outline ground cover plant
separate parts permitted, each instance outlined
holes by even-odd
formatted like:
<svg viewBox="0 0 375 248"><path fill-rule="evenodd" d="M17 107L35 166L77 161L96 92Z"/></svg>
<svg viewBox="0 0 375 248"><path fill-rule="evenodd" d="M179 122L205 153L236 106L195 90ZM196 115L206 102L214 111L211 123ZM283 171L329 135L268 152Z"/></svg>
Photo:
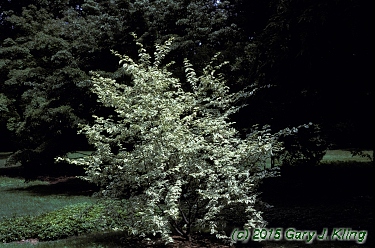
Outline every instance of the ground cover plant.
<svg viewBox="0 0 375 248"><path fill-rule="evenodd" d="M104 210L104 206L100 204L84 203L79 203L66 206L66 207L35 216L17 216L0 220L0 240L3 242L8 242L28 239L32 238L40 240L54 240L96 231L102 231L106 229L107 225L106 221L102 219Z"/></svg>
<svg viewBox="0 0 375 248"><path fill-rule="evenodd" d="M65 180L59 180L58 182L36 181L25 183L23 179L10 177L0 176L0 191L1 197L0 203L1 207L0 216L0 243L7 242L15 242L23 240L33 240L32 242L51 240L55 240L71 236L98 231L102 232L106 230L115 228L118 224L112 219L105 218L105 212L104 205L97 202L98 200L89 196L95 188L81 180L69 178ZM119 216L125 214L122 210L117 212ZM1 168L0 173L4 170ZM91 190L87 191L90 187L91 186Z"/></svg>
<svg viewBox="0 0 375 248"><path fill-rule="evenodd" d="M26 183L24 179L19 177L19 166L5 167L0 165L0 204L1 208L0 215L0 238L1 242L6 242L15 241L27 238L37 238L41 240L53 239L70 236L78 233L90 230L91 223L82 217L80 226L77 217L77 211L84 210L97 201L91 197L93 188L79 182L82 180L70 178L61 179L44 178L55 181L37 180ZM4 162L11 153L1 153L0 162ZM73 223L73 215L78 221Z"/></svg>

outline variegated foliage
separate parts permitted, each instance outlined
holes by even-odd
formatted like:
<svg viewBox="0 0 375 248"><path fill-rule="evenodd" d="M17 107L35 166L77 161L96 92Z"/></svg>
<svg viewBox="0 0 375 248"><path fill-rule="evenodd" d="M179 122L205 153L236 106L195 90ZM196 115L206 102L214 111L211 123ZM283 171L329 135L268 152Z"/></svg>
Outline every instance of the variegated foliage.
<svg viewBox="0 0 375 248"><path fill-rule="evenodd" d="M220 238L227 237L222 231L226 224L225 218L220 217L224 211L232 211L237 205L245 206L246 227L253 228L266 225L260 211L255 207L258 200L258 186L263 178L276 175L276 170L265 169L265 160L271 156L272 151L280 149L276 135L271 135L267 129L256 129L244 139L240 138L238 132L229 120L229 116L241 109L236 104L238 100L252 94L245 91L230 93L225 81L218 71L225 63L218 64L217 55L204 70L201 76L197 76L191 64L185 59L185 70L190 89L184 90L179 80L168 71L168 65L163 66L161 62L169 50L172 40L168 40L163 46L158 44L152 60L140 43L138 62L127 56L120 56L122 66L132 80L131 85L95 75L93 91L105 106L114 108L117 114L115 118L96 117L96 124L82 126L82 131L97 150L90 158L66 160L88 167L86 179L102 186L101 196L113 198L128 199L126 204L128 214L127 227L130 232L137 235L160 234L168 242L172 241L170 234L176 232L188 237L192 231L209 230ZM131 150L126 144L133 143Z"/></svg>

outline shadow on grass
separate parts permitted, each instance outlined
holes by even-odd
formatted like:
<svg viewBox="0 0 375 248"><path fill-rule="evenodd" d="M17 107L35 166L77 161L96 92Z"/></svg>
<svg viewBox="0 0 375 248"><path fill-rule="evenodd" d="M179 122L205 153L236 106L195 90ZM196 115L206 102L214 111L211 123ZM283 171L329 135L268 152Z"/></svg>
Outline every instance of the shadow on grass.
<svg viewBox="0 0 375 248"><path fill-rule="evenodd" d="M40 248L59 247L106 247L110 248L119 247L124 247L123 244L124 237L126 234L122 232L107 232L103 233L95 233L86 235L71 237L63 240L44 242L40 242L36 247Z"/></svg>
<svg viewBox="0 0 375 248"><path fill-rule="evenodd" d="M351 162L347 163L341 163L337 164L333 163L309 167L300 166L294 167L288 167L286 166L281 168L281 176L274 178L266 178L260 190L263 191L266 198L272 198L273 201L287 202L294 201L314 202L318 201L331 202L340 202L347 201L352 198L371 196L372 197L374 193L374 167L372 163L364 162Z"/></svg>
<svg viewBox="0 0 375 248"><path fill-rule="evenodd" d="M107 233L98 233L75 237L70 237L68 239L50 242L43 242L39 243L36 247L40 248L61 247L103 247L112 248L116 247L151 248L155 247L158 248L178 248L191 247L222 248L229 248L229 246L224 244L217 240L214 236L201 234L199 235L192 235L191 241L187 241L187 240L181 237L177 236L173 236L175 242L172 244L165 245L163 241L159 238L155 238L150 235L150 241L142 240L141 238L129 237L126 232L109 232ZM258 244L250 247L263 247Z"/></svg>
<svg viewBox="0 0 375 248"><path fill-rule="evenodd" d="M25 187L14 189L10 189L10 191L24 191L29 192L35 195L41 196L50 195L71 195L78 196L76 195L91 196L95 192L99 190L97 186L93 184L75 177L74 175L83 175L82 171L77 170L75 171L68 168L68 174L63 176L63 167L55 167L59 170L54 173L48 173L44 176L38 176L29 181L36 180L46 181L50 184L38 185L34 185L28 186L26 177L25 176L25 169L20 166L9 166L0 168L0 176L4 176L8 177L15 178L25 179Z"/></svg>
<svg viewBox="0 0 375 248"><path fill-rule="evenodd" d="M0 176L12 177L13 178L22 178L22 168L19 166L11 166L7 167L0 167Z"/></svg>
<svg viewBox="0 0 375 248"><path fill-rule="evenodd" d="M50 181L49 184L27 186L26 182L25 187L19 188L11 189L8 191L21 191L30 193L37 196L58 195L82 196L91 196L93 193L98 191L100 189L96 185L80 179L75 177L68 177L64 178L55 179L54 181Z"/></svg>

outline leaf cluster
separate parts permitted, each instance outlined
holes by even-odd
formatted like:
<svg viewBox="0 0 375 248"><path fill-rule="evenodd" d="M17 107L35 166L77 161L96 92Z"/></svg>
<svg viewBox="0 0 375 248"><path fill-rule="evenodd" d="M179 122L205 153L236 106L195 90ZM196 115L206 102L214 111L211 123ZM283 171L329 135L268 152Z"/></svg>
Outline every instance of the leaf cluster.
<svg viewBox="0 0 375 248"><path fill-rule="evenodd" d="M18 241L24 239L36 238L40 240L55 240L65 238L71 236L83 234L98 231L109 230L115 228L115 223L107 222L105 218L105 209L103 204L95 204L82 203L73 205L37 216L16 216L0 220L0 238L1 242L7 242Z"/></svg>

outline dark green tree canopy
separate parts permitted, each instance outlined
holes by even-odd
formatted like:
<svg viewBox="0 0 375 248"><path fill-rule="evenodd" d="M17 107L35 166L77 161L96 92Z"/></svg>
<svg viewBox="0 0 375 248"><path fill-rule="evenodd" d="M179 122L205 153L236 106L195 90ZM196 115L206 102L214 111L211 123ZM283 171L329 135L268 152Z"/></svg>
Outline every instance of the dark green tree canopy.
<svg viewBox="0 0 375 248"><path fill-rule="evenodd" d="M219 60L231 62L223 70L229 86L236 90L256 85L261 88L249 102L249 106L233 117L239 128L248 129L255 123L270 124L276 129L312 122L322 124L322 132L331 137L330 142L346 146L369 145L372 141L363 141L373 126L370 119L373 93L370 86L372 65L371 8L370 3L358 0L323 1L303 0L299 1L285 0L260 1L232 0L167 1L163 0L61 0L57 1L41 0L9 1L0 2L0 129L1 137L13 140L13 148L21 154L26 150L39 155L54 147L54 152L49 151L51 161L54 156L71 149L77 138L76 131L77 124L90 122L92 113L111 114L111 110L99 105L89 90L91 86L90 71L95 71L122 82L130 80L118 66L118 59L110 52L113 50L137 60L137 50L130 33L135 32L148 51L152 53L156 43L162 43L173 36L175 41L165 61L177 61L170 69L175 76L183 80L183 59L188 58L200 71L213 55L220 51ZM31 154L24 158L20 155L21 161L33 161ZM339 139L349 134L347 140Z"/></svg>

